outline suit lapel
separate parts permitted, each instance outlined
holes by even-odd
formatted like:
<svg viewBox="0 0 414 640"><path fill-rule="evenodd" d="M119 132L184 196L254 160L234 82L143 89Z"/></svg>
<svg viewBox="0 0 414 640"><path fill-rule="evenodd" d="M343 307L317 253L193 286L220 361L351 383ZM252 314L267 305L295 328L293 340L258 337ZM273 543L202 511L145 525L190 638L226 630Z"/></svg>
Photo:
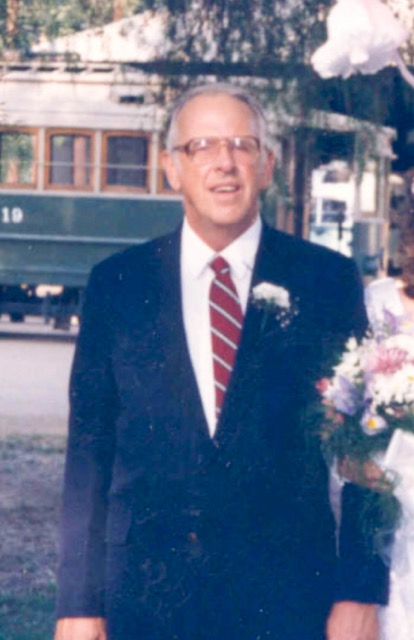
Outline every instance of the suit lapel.
<svg viewBox="0 0 414 640"><path fill-rule="evenodd" d="M252 289L261 282L270 282L291 290L291 276L289 266L289 261L283 258L283 243L281 237L264 226L253 272L247 309L236 361L232 376L231 382L227 391L221 417L217 428L216 439L223 444L238 436L241 429L245 430L247 424L258 424L260 409L255 401L260 395L260 388L263 384L262 375L262 365L263 351L267 348L266 337L263 325L264 312L255 305L251 293ZM270 338L273 344L277 341L282 346L289 338L289 328L282 330L278 322L274 320Z"/></svg>
<svg viewBox="0 0 414 640"><path fill-rule="evenodd" d="M183 318L182 307L180 273L180 231L165 239L159 252L158 270L155 281L159 283L159 300L155 323L158 336L157 339L162 351L162 357L165 369L164 373L167 387L180 413L180 423L185 424L191 421L190 430L196 436L208 436L208 429L195 376L190 357L186 338Z"/></svg>

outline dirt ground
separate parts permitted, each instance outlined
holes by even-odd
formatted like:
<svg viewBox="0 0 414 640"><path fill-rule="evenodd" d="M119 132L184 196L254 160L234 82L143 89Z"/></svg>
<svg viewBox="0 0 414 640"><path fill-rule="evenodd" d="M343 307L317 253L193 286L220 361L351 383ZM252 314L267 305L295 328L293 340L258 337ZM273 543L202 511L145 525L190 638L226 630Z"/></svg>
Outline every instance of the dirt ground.
<svg viewBox="0 0 414 640"><path fill-rule="evenodd" d="M74 349L74 343L48 339L18 338L8 338L0 336L0 439L18 434L22 435L45 434L50 435L66 433L66 428L68 409L68 391L69 375Z"/></svg>

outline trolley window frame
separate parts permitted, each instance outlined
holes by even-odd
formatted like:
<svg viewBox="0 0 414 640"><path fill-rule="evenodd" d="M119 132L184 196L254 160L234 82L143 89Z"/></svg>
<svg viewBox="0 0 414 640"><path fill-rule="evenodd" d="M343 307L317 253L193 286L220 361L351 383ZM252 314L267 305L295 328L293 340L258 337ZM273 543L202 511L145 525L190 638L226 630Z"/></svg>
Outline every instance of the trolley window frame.
<svg viewBox="0 0 414 640"><path fill-rule="evenodd" d="M152 143L152 138L151 133L142 131L124 130L104 130L102 134L101 173L101 188L102 192L125 193L151 193L151 173L153 160ZM107 174L108 170L108 142L110 138L116 138L127 137L131 138L144 139L147 145L147 161L144 170L146 172L145 179L145 187L117 184L108 184Z"/></svg>
<svg viewBox="0 0 414 640"><path fill-rule="evenodd" d="M28 183L20 182L11 183L2 181L0 176L0 190L14 189L31 190L36 188L38 183L39 167L39 129L34 127L30 127L8 126L4 125L0 127L0 134L25 134L33 137L33 158L32 162L33 166L33 181ZM1 154L0 156L0 162L1 160Z"/></svg>
<svg viewBox="0 0 414 640"><path fill-rule="evenodd" d="M92 192L94 188L95 162L95 150L96 146L95 133L92 129L62 128L47 128L45 131L45 149L44 172L44 189L50 191ZM87 137L90 139L90 157L87 166L89 166L89 180L88 184L82 185L70 184L59 182L51 182L50 177L50 172L53 165L52 158L52 150L51 143L53 136L60 136Z"/></svg>

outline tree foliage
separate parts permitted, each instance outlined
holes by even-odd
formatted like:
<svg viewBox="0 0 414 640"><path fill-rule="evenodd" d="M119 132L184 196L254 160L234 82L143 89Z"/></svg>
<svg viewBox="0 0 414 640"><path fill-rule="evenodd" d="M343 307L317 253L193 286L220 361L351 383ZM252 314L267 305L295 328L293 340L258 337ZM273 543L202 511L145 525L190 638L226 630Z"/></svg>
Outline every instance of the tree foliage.
<svg viewBox="0 0 414 640"><path fill-rule="evenodd" d="M0 47L26 50L41 37L51 38L90 27L98 27L112 21L119 7L125 15L131 15L145 9L167 9L169 13L169 34L171 42L170 58L184 61L207 60L227 63L260 61L284 63L307 63L311 54L325 38L327 14L335 0L66 0L0 0ZM386 0L389 6L407 27L414 34L414 0ZM406 61L411 62L414 58L414 37L405 48Z"/></svg>
<svg viewBox="0 0 414 640"><path fill-rule="evenodd" d="M176 59L187 60L214 60L223 62L250 61L254 59L303 62L322 40L325 32L325 17L333 0L240 0L0 0L0 30L3 47L24 50L41 37L51 38L90 27L101 26L113 20L115 8L120 4L125 15L136 13L143 9L168 9L170 17L171 56Z"/></svg>
<svg viewBox="0 0 414 640"><path fill-rule="evenodd" d="M29 49L31 44L38 41L40 37L52 38L91 27L99 27L112 21L117 4L121 1L125 13L132 13L141 9L143 3L139 0L0 0L0 45L4 48L25 51Z"/></svg>
<svg viewBox="0 0 414 640"><path fill-rule="evenodd" d="M174 56L189 60L201 59L214 60L228 63L261 59L283 62L293 61L298 62L306 60L316 44L321 42L325 33L325 26L324 22L331 0L251 0L247 2L243 0L159 0L158 5L164 4L171 14L170 33Z"/></svg>

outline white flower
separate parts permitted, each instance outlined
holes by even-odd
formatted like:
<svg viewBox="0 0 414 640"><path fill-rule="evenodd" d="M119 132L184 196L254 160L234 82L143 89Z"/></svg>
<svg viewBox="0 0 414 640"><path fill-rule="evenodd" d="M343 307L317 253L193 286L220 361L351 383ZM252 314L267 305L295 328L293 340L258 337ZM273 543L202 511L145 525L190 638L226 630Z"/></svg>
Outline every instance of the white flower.
<svg viewBox="0 0 414 640"><path fill-rule="evenodd" d="M385 419L377 414L375 414L370 411L366 411L363 416L361 422L361 426L363 427L363 431L368 435L375 435L380 432L388 428L387 421L386 423Z"/></svg>
<svg viewBox="0 0 414 640"><path fill-rule="evenodd" d="M335 376L346 378L355 383L361 379L363 372L361 364L361 357L360 348L355 338L350 338L346 344L346 349L339 364L334 368Z"/></svg>
<svg viewBox="0 0 414 640"><path fill-rule="evenodd" d="M328 41L313 54L311 62L316 72L323 78L338 76L346 78L356 72L367 73L375 73L387 65L394 62L400 66L404 64L398 53L398 49L408 37L408 30L398 21L385 3L378 0L338 0L330 12L327 19Z"/></svg>
<svg viewBox="0 0 414 640"><path fill-rule="evenodd" d="M266 303L270 305L277 306L287 310L289 309L291 304L289 292L284 288L268 282L263 282L253 287L252 293L254 301L260 303Z"/></svg>
<svg viewBox="0 0 414 640"><path fill-rule="evenodd" d="M358 351L359 347L357 339L353 336L347 340L346 345L346 350L350 352L354 352Z"/></svg>
<svg viewBox="0 0 414 640"><path fill-rule="evenodd" d="M370 376L366 389L366 397L372 400L372 406L385 408L390 405L395 404L402 406L412 405L414 402L414 364L408 363L394 373L390 375L383 373Z"/></svg>

